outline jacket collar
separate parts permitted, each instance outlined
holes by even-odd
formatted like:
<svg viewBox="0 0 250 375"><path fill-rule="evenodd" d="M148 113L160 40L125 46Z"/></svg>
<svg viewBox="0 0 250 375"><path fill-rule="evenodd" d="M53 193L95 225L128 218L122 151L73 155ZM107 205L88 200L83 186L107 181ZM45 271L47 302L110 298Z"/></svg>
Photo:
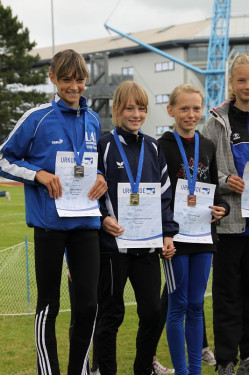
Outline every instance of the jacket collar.
<svg viewBox="0 0 250 375"><path fill-rule="evenodd" d="M141 144L143 139L143 133L139 131L138 135L133 133L127 132L121 128L120 127L116 127L117 131L117 133L122 143L129 144L133 143L137 143Z"/></svg>
<svg viewBox="0 0 250 375"><path fill-rule="evenodd" d="M176 142L176 140L173 132L171 131L166 131L161 137L160 139L170 140L171 141ZM181 136L182 141L186 143L195 143L195 137L194 137L189 141L183 137ZM202 136L198 130L195 131L198 133L200 139Z"/></svg>
<svg viewBox="0 0 250 375"><path fill-rule="evenodd" d="M210 110L210 113L212 117L216 120L224 127L228 137L230 137L231 131L230 123L229 122L228 115L229 111L230 103L232 103L236 100L234 99L230 99L232 100L227 100L220 104L221 105L217 107Z"/></svg>
<svg viewBox="0 0 250 375"><path fill-rule="evenodd" d="M54 96L55 101L59 107L61 111L75 111L77 112L80 108L80 111L87 111L88 108L86 98L82 96L81 98L80 96L79 109L73 108L70 107L66 105L62 99L60 98L58 94L55 94L55 98Z"/></svg>
<svg viewBox="0 0 250 375"><path fill-rule="evenodd" d="M232 103L236 100L234 99L230 99L232 100L227 100L220 104L220 106L216 107L213 108L209 111L211 115L220 121L220 117L222 118L224 116L228 114L229 110L230 103ZM218 117L219 116L219 119Z"/></svg>

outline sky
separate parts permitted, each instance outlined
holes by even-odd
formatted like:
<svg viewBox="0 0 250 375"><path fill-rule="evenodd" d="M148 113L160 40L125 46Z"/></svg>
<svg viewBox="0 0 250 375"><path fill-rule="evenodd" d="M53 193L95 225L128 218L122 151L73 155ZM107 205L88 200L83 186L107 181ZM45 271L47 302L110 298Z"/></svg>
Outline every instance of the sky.
<svg viewBox="0 0 250 375"><path fill-rule="evenodd" d="M174 24L178 24L202 20L211 17L213 8L214 0L203 0L201 1L193 0L115 0L26 0L0 0L4 7L10 6L13 16L17 16L18 20L23 23L23 27L29 30L31 43L35 40L37 48L52 46L52 7L53 9L54 31L54 41L55 45L107 37L115 34L104 27L105 22L110 26L126 33L145 30L160 27L168 27ZM231 0L231 14L236 15L249 14L249 4L248 0Z"/></svg>

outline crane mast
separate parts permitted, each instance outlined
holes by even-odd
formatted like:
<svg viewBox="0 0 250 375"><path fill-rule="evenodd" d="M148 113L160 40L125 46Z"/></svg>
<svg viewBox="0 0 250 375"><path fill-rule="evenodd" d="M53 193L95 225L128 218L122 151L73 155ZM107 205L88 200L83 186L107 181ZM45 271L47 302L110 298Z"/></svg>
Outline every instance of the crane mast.
<svg viewBox="0 0 250 375"><path fill-rule="evenodd" d="M225 99L225 75L226 63L228 55L229 45L229 26L230 20L231 0L214 0L213 11L211 22L211 31L209 43L207 63L207 71L217 71L216 74L207 73L205 77L205 103L206 117L208 117L209 109L218 105Z"/></svg>
<svg viewBox="0 0 250 375"><path fill-rule="evenodd" d="M213 8L213 12L211 20L211 30L209 42L207 64L207 69L201 69L193 65L179 59L153 46L143 42L110 26L105 23L104 26L108 29L124 37L149 50L175 62L190 70L194 71L195 73L205 75L205 116L208 117L209 113L209 109L220 104L225 99L225 72L229 46L229 26L230 20L231 0L214 0Z"/></svg>

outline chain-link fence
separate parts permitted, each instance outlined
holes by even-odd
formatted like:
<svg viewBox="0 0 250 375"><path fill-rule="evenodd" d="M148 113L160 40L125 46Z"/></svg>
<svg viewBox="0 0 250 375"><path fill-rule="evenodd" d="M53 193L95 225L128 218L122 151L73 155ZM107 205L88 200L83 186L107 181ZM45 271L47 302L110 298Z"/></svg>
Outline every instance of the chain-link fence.
<svg viewBox="0 0 250 375"><path fill-rule="evenodd" d="M37 295L35 274L34 255L34 243L25 242L0 251L0 315L14 314L27 314L35 312ZM60 311L70 310L70 303L69 298L66 266L64 263L64 268L62 274L61 290L60 307ZM124 299L126 304L131 304L135 303L134 293L130 282L128 281L125 288ZM210 277L207 290L206 295L211 295L211 277ZM164 280L163 270L162 272L162 280Z"/></svg>

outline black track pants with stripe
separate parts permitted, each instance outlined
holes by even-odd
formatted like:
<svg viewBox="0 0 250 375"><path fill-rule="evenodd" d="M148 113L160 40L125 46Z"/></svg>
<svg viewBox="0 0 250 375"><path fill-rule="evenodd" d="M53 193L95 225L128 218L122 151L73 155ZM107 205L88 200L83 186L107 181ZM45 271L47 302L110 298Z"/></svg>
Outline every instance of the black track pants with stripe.
<svg viewBox="0 0 250 375"><path fill-rule="evenodd" d="M59 311L60 291L63 258L66 247L67 249L67 257L72 279L75 297L75 323L70 343L70 347L68 371L68 375L88 375L88 357L94 330L97 311L97 291L99 275L99 267L100 263L98 230L78 230L64 231L44 230L36 227L34 231L35 245L35 261L38 296L35 323L35 330L37 353L37 375L60 375L60 372L57 353L57 347L55 331L55 322Z"/></svg>

